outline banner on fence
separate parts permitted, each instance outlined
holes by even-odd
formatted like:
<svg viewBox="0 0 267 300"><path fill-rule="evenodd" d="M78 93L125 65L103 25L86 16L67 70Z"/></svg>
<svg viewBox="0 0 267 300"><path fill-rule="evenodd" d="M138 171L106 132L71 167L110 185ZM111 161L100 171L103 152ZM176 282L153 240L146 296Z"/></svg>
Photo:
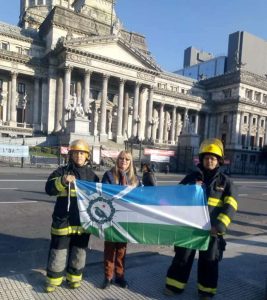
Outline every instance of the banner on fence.
<svg viewBox="0 0 267 300"><path fill-rule="evenodd" d="M168 156L168 157L175 156L175 151L171 150L165 150L155 149L145 148L144 151L144 155L153 155Z"/></svg>
<svg viewBox="0 0 267 300"><path fill-rule="evenodd" d="M0 156L13 157L29 157L29 146L12 145L8 145L0 144Z"/></svg>

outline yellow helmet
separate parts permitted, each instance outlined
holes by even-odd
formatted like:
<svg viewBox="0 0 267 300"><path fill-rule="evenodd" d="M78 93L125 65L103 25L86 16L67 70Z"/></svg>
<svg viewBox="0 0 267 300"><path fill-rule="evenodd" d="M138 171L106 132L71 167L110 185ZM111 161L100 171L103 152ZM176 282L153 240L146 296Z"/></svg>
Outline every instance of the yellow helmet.
<svg viewBox="0 0 267 300"><path fill-rule="evenodd" d="M224 152L223 145L221 141L221 140L214 138L210 139L208 139L203 141L200 146L199 153L199 155L202 155L208 153L213 154L221 158L225 157L224 156Z"/></svg>
<svg viewBox="0 0 267 300"><path fill-rule="evenodd" d="M87 142L81 139L77 139L79 140L74 140L70 145L69 149L70 153L72 151L82 151L88 153L88 157L90 152L89 146Z"/></svg>

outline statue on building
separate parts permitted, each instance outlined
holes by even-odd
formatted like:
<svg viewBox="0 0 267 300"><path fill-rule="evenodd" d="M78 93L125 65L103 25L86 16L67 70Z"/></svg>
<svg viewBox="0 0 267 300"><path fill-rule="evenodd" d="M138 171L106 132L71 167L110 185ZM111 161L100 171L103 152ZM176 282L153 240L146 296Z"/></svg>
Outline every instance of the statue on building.
<svg viewBox="0 0 267 300"><path fill-rule="evenodd" d="M75 119L76 117L83 118L85 117L85 113L82 105L80 101L74 111L74 115Z"/></svg>
<svg viewBox="0 0 267 300"><path fill-rule="evenodd" d="M112 34L118 36L120 36L120 32L122 28L122 25L119 19L117 18L112 27Z"/></svg>
<svg viewBox="0 0 267 300"><path fill-rule="evenodd" d="M85 116L84 108L83 107L81 102L78 102L78 100L76 95L74 92L73 99L73 104L69 103L67 107L67 111L69 111L71 115L70 117L75 119L76 118L84 118Z"/></svg>
<svg viewBox="0 0 267 300"><path fill-rule="evenodd" d="M182 134L189 134L191 130L190 127L190 122L187 111L184 116L184 120L183 125Z"/></svg>

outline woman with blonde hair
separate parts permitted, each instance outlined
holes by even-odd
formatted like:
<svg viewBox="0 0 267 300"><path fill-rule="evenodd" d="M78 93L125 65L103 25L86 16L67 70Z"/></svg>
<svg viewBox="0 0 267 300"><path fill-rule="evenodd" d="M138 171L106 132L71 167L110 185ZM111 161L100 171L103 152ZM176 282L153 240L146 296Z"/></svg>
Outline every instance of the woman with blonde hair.
<svg viewBox="0 0 267 300"><path fill-rule="evenodd" d="M105 277L102 288L104 289L109 288L112 282L114 269L115 269L115 283L124 288L128 288L128 283L125 279L124 275L125 271L124 267L126 251L127 243L123 242L115 242L105 241L104 252L104 261ZM115 184L129 186L139 186L140 182L136 174L133 162L132 154L128 151L121 151L118 156L114 167L103 175L102 183L109 184Z"/></svg>

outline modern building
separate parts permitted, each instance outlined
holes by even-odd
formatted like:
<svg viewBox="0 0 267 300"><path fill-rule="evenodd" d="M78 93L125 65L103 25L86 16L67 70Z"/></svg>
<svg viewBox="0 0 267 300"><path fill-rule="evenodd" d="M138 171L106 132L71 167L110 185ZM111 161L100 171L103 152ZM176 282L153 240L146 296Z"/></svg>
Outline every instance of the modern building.
<svg viewBox="0 0 267 300"><path fill-rule="evenodd" d="M19 27L0 22L0 137L56 137L59 144L66 144L71 140L83 135L91 142L102 144L109 141L113 141L120 145L127 139L134 138L147 141L152 141L159 147L176 147L182 135L198 136L202 140L208 137L221 137L225 144L227 156L237 169L246 162L253 165L257 162L261 147L267 143L267 91L265 42L249 34L240 32L230 35L229 49L227 60L212 57L208 54L196 54L203 65L212 62L221 70L206 78L199 75L194 79L166 71L159 67L150 54L145 37L138 33L131 32L124 28L116 15L114 0L21 0ZM246 48L252 46L255 40L261 52L258 57L262 60L262 67L256 58L254 66L251 51ZM235 55L231 61L229 54Z"/></svg>

